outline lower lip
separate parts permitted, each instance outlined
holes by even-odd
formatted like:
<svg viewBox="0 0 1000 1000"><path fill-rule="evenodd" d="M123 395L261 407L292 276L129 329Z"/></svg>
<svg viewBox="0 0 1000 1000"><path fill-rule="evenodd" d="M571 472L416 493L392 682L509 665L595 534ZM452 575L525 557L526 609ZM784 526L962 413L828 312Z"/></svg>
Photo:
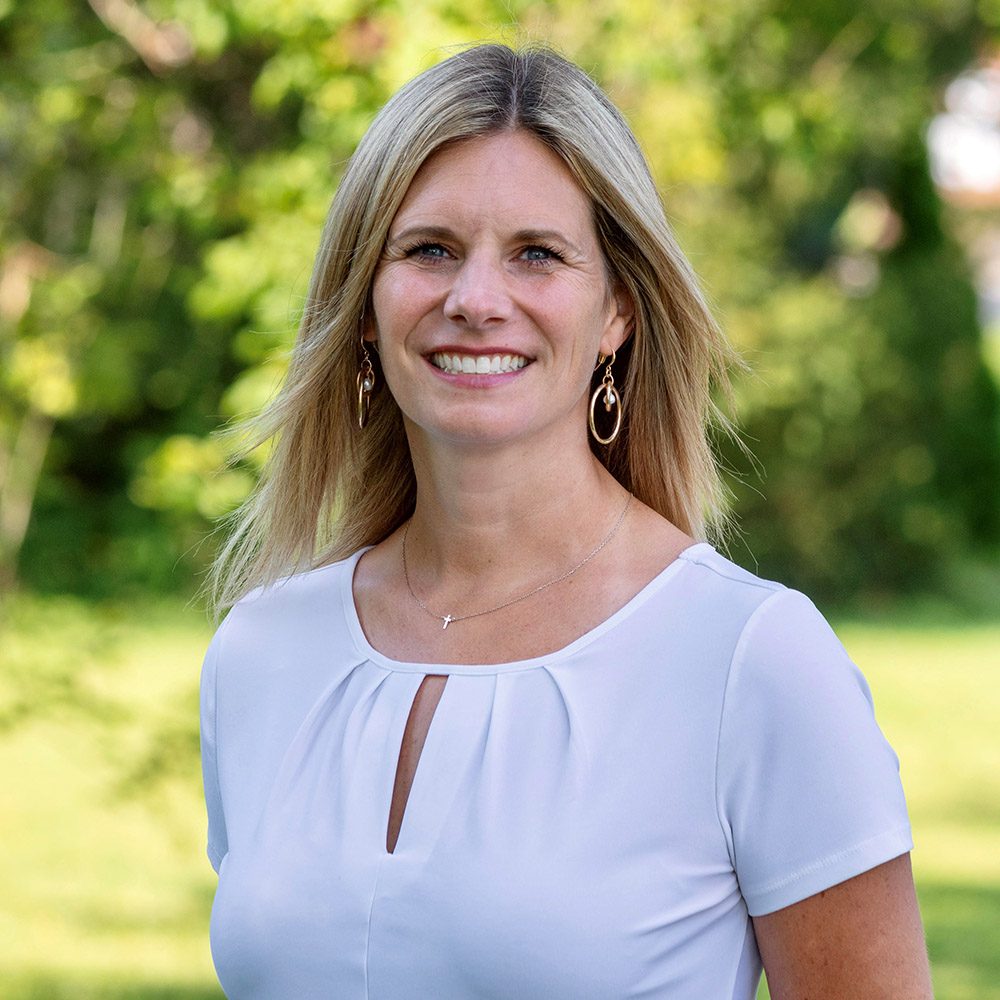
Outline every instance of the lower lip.
<svg viewBox="0 0 1000 1000"><path fill-rule="evenodd" d="M505 385L523 374L530 367L531 362L516 370L508 372L492 373L453 373L445 372L428 360L428 364L435 374L452 385L470 388L489 388Z"/></svg>

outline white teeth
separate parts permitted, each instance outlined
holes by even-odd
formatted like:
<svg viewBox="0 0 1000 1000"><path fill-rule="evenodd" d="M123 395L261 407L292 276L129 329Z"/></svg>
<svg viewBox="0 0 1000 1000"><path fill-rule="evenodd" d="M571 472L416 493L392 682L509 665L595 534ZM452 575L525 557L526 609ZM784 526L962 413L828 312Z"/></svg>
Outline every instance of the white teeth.
<svg viewBox="0 0 1000 1000"><path fill-rule="evenodd" d="M524 367L528 363L528 359L522 356L509 354L488 356L484 355L473 356L442 353L436 353L431 356L432 362L443 371L453 374L482 374L512 372Z"/></svg>

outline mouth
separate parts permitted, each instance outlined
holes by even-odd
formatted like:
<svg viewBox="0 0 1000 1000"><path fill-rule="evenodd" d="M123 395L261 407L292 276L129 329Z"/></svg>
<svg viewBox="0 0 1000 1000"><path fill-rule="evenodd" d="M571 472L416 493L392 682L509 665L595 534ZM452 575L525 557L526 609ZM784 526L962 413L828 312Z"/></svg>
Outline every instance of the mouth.
<svg viewBox="0 0 1000 1000"><path fill-rule="evenodd" d="M448 374L497 374L517 371L531 363L531 358L516 354L473 355L439 352L430 355L429 359L434 366Z"/></svg>

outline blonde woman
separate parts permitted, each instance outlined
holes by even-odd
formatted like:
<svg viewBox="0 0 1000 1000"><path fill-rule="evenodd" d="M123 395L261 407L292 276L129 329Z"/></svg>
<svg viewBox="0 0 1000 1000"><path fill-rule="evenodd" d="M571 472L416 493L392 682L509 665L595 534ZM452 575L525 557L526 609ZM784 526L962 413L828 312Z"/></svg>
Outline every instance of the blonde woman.
<svg viewBox="0 0 1000 1000"><path fill-rule="evenodd" d="M765 965L773 997L930 997L929 975L907 854L912 846L896 758L875 724L868 688L821 615L805 595L742 570L705 539L725 527L722 488L707 436L712 423L732 430L709 396L734 361L675 243L638 145L616 109L585 73L552 53L482 45L450 58L403 87L376 118L349 165L331 208L287 382L259 431L278 443L257 492L240 513L216 574L219 602L232 608L209 648L202 681L202 744L211 861L219 873L211 940L219 977L230 998L609 1000L628 997L748 1000Z"/></svg>

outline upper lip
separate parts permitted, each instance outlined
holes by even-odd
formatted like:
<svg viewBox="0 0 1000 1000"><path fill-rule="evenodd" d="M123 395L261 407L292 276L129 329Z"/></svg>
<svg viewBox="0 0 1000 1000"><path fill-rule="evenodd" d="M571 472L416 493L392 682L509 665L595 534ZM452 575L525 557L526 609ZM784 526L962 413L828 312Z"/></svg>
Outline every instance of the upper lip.
<svg viewBox="0 0 1000 1000"><path fill-rule="evenodd" d="M427 352L427 356L438 354L453 354L476 357L483 356L510 355L532 359L531 355L520 350L504 346L498 347L463 347L446 345L433 348Z"/></svg>

